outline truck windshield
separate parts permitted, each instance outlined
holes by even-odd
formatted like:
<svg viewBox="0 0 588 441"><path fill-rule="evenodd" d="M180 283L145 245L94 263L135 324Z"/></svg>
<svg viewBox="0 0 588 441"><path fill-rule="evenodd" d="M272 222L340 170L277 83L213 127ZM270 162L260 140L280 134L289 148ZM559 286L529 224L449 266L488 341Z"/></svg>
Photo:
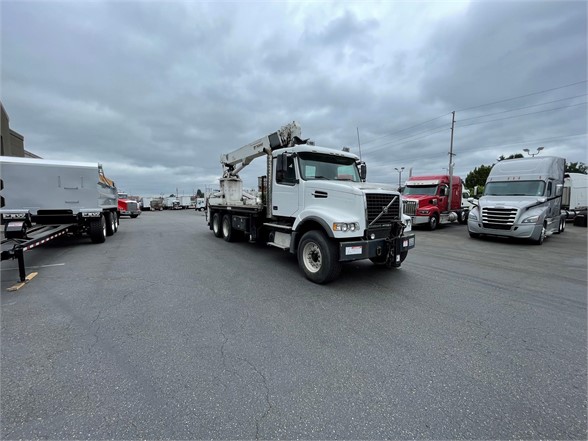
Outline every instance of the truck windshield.
<svg viewBox="0 0 588 441"><path fill-rule="evenodd" d="M491 182L486 185L484 191L484 196L543 196L545 188L545 182L541 181L505 181L503 182Z"/></svg>
<svg viewBox="0 0 588 441"><path fill-rule="evenodd" d="M320 154L308 152L303 152L298 155L302 180L319 180L317 179L360 182L359 172L354 158L324 154Z"/></svg>
<svg viewBox="0 0 588 441"><path fill-rule="evenodd" d="M430 185L424 186L406 186L403 191L403 195L437 195L437 185Z"/></svg>

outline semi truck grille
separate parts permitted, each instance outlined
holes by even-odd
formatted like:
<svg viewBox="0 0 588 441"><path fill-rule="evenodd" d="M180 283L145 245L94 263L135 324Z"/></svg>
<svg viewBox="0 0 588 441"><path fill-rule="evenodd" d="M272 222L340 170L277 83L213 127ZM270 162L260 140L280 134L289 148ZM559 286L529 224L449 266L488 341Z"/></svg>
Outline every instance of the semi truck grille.
<svg viewBox="0 0 588 441"><path fill-rule="evenodd" d="M485 228L499 229L504 230L508 230L514 225L517 213L517 208L482 208L482 221Z"/></svg>
<svg viewBox="0 0 588 441"><path fill-rule="evenodd" d="M374 193L376 194L366 194L367 208L367 221L368 225L388 206L394 197L397 199L388 207L387 213L384 213L373 226L389 224L393 221L400 219L400 196L398 195Z"/></svg>
<svg viewBox="0 0 588 441"><path fill-rule="evenodd" d="M418 205L417 201L405 200L403 200L403 212L405 215L414 216L416 215L417 205Z"/></svg>

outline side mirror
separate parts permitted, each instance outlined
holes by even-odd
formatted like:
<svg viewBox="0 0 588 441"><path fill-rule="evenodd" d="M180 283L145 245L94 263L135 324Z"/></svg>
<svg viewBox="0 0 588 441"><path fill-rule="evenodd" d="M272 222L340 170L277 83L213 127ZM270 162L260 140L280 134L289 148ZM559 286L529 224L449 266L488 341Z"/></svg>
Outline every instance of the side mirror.
<svg viewBox="0 0 588 441"><path fill-rule="evenodd" d="M283 154L279 154L276 158L276 172L275 174L276 178L276 182L280 182L284 180L286 175L287 165L287 160L288 158L286 154L282 153Z"/></svg>
<svg viewBox="0 0 588 441"><path fill-rule="evenodd" d="M563 194L563 190L564 186L563 184L557 184L556 187L556 196L561 196Z"/></svg>
<svg viewBox="0 0 588 441"><path fill-rule="evenodd" d="M364 163L366 162L361 162L359 166L360 177L361 181L365 181L367 176L367 165Z"/></svg>

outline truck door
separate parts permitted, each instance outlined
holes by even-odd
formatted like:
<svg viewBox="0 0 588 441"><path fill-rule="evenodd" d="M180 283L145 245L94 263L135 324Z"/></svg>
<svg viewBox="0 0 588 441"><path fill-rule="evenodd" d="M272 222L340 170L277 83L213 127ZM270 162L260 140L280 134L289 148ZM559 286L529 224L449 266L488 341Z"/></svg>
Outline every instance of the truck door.
<svg viewBox="0 0 588 441"><path fill-rule="evenodd" d="M275 216L286 216L291 217L296 215L299 209L299 183L295 157L292 155L284 153L273 159L275 172L272 193L272 211ZM279 165L278 161L284 161Z"/></svg>

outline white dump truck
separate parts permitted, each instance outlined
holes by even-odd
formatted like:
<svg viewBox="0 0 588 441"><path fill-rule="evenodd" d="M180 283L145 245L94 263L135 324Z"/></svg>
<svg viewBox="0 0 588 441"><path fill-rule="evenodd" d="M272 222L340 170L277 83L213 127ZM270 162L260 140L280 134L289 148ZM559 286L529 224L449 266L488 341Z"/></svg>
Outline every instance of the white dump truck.
<svg viewBox="0 0 588 441"><path fill-rule="evenodd" d="M22 281L25 265L21 254L39 244L65 234L88 235L93 243L101 243L118 230L119 216L117 204L117 190L114 182L105 176L101 165L95 163L60 161L1 156L0 161L0 216L4 231L2 259L19 259Z"/></svg>
<svg viewBox="0 0 588 441"><path fill-rule="evenodd" d="M546 156L520 159L502 160L493 166L485 184L483 196L478 200L475 207L470 211L468 219L468 232L471 237L476 238L482 235L500 236L523 239L527 239L536 244L541 245L547 236L565 231L565 214L561 211L564 182L565 158Z"/></svg>
<svg viewBox="0 0 588 441"><path fill-rule="evenodd" d="M338 277L343 262L365 259L369 259L376 264L391 267L399 267L415 244L414 234L409 234L411 227L410 217L403 215L400 194L389 184L369 184L365 182L366 166L357 156L349 152L316 146L307 140L302 140L300 126L295 122L221 157L223 175L220 181L220 190L210 195L207 202L207 216L208 224L214 235L229 242L240 239L261 242L297 255L299 266L309 280L316 283L326 283ZM254 159L263 156L267 159L267 175L258 178L259 190L256 196L243 191L243 184L238 173Z"/></svg>

